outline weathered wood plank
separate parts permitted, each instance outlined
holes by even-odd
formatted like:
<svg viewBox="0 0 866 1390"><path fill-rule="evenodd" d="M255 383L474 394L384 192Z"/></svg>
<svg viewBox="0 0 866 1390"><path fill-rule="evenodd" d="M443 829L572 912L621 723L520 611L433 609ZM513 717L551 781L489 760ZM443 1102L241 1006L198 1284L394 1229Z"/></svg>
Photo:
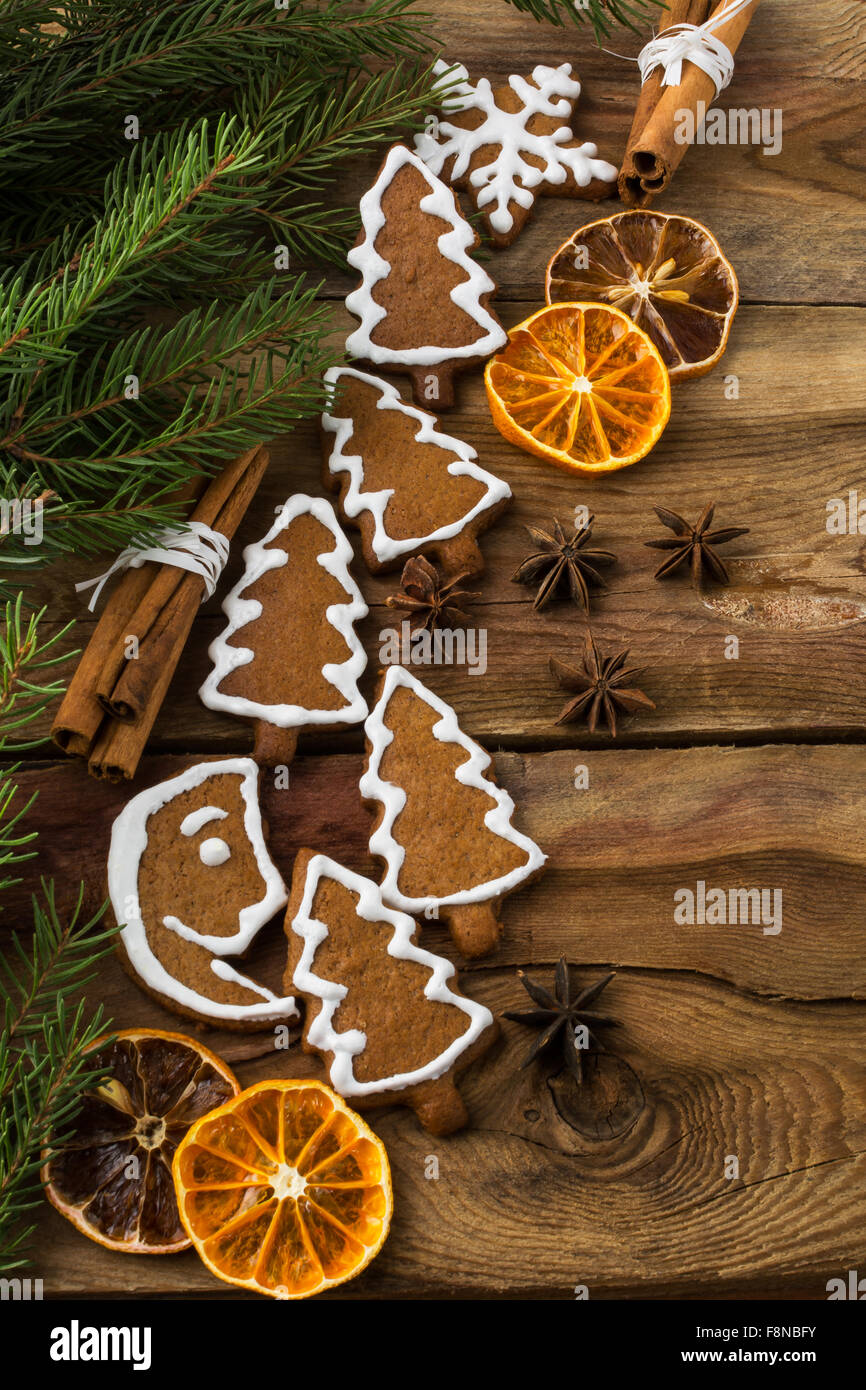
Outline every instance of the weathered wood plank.
<svg viewBox="0 0 866 1390"><path fill-rule="evenodd" d="M779 154L766 156L754 145L696 146L690 150L668 194L654 204L661 210L687 213L713 228L736 267L745 300L784 303L864 303L860 251L864 178L861 83L866 71L866 15L857 0L822 0L806 7L798 0L776 0L759 8L737 56L735 79L716 104L721 107L780 111L783 143ZM635 56L645 38L618 29L600 51L589 31L538 24L497 0L447 0L437 6L437 34L447 60L465 62L472 77L486 75L496 81L540 63L571 62L583 85L576 121L577 133L596 142L603 156L617 164L622 157L638 91L637 65L615 55ZM555 198L542 198L531 224L509 250L492 254L489 265L504 298L533 296L552 252L582 223L618 210L616 201L594 206ZM378 160L353 162L339 195L354 202L373 179ZM353 282L348 275L330 274L326 292L342 296Z"/></svg>
<svg viewBox="0 0 866 1390"><path fill-rule="evenodd" d="M573 1095L554 1078L555 1062L518 1070L528 1044L527 1030L506 1021L499 1049L463 1081L473 1127L447 1140L433 1140L402 1110L387 1110L372 1117L393 1162L396 1214L389 1242L375 1265L336 1297L573 1297L576 1285L587 1285L591 1297L728 1297L760 1292L765 1296L826 1298L826 1280L855 1267L862 1254L866 1037L860 1008L849 1003L811 1005L752 999L714 981L632 970L619 974L605 994L605 1009L621 1021L610 1044L638 1073L644 1100L633 1126L615 1138L591 1138L574 1126ZM53 1210L42 1212L36 1274L44 1279L46 1294L238 1294L218 1288L193 1254L151 1261L112 1254L85 1240ZM245 1084L268 1077L316 1074L317 1063L291 1049L237 1067ZM512 971L474 973L470 990L496 1011L521 1006L522 991ZM738 1158L739 1177L724 1177L730 1155ZM431 1155L438 1160L438 1178L428 1179Z"/></svg>
<svg viewBox="0 0 866 1390"><path fill-rule="evenodd" d="M729 353L711 376L676 388L672 421L653 453L639 465L595 480L567 474L508 445L493 428L479 374L462 381L459 409L442 417L446 427L475 445L482 463L509 481L516 500L499 525L482 539L488 569L478 586L477 623L488 633L488 669L483 676L458 667L427 669L430 684L458 707L466 730L483 738L550 746L586 741L583 732L554 726L562 702L547 669L549 654L579 656L583 639L580 613L565 602L535 615L530 592L509 578L530 547L522 524L549 525L553 515L569 521L580 504L597 514L597 542L619 556L608 577L610 589L593 602L593 628L602 646L630 647L658 709L624 724L620 742L648 744L662 740L862 735L866 722L861 677L865 636L864 535L827 532L827 502L863 488L863 374L866 367L866 310L745 307L736 319ZM658 583L651 578L658 558L643 542L662 533L652 508L660 502L693 519L714 498L720 521L750 525L752 531L730 547L732 587L697 595L685 577ZM155 748L241 748L247 731L201 707L196 691L208 667L206 649L221 624L217 597L202 609L153 736ZM321 491L318 435L313 423L274 443L272 466L239 535L220 596L240 573L242 545L263 532L275 507L293 490ZM398 621L382 601L399 586L397 576L372 579L358 562L354 571L373 610L365 626L369 689L380 660L381 632ZM40 576L37 592L58 624L83 610L72 583L99 570L92 560ZM83 644L94 619L84 613L69 641ZM726 400L724 379L733 373L739 381L739 399ZM510 304L506 318L513 324L532 306ZM739 639L739 658L729 659L731 634Z"/></svg>
<svg viewBox="0 0 866 1390"><path fill-rule="evenodd" d="M782 111L782 146L777 155L765 155L757 145L695 146L688 153L667 193L655 201L654 208L696 218L714 232L736 271L744 303L863 305L864 291L859 262L866 177L863 164L861 83L828 78L800 80L786 74L771 81L758 73L730 88L718 105ZM546 196L538 201L532 219L511 247L486 252L485 266L498 285L498 301L542 297L546 266L554 252L579 226L622 210L617 200L594 204ZM586 91L576 126L578 134L597 143L601 155L618 165L623 153L636 93L632 77L606 76L595 53L577 64ZM379 160L359 161L340 190L347 203L357 200L374 179ZM326 273L324 296L341 300L356 283L354 274L334 268ZM536 49L524 66L511 59L483 70L494 80L537 60ZM568 49L550 52L548 61L561 62Z"/></svg>
<svg viewBox="0 0 866 1390"><path fill-rule="evenodd" d="M573 961L697 973L732 982L744 991L806 999L866 997L866 940L862 910L866 856L861 831L866 815L866 751L857 747L775 748L557 752L539 755L497 754L497 772L518 806L518 821L550 856L543 879L505 902L503 944L482 969L506 963L554 962L562 952ZM262 778L262 800L273 857L288 880L295 852L307 846L332 854L353 868L378 876L367 849L370 822L356 789L363 762L358 755L297 759L285 791ZM76 765L57 765L24 773L21 794L40 789L30 824L42 826L38 873L51 876L70 894L83 877L91 911L104 897L104 872L111 821L130 793L92 780ZM738 925L679 925L674 916L677 890L696 891L699 880L709 888L778 890L781 894L781 931L769 931L773 897L767 898L765 918ZM277 984L284 956L281 934L274 929L255 955L256 970ZM180 759L147 759L135 787L146 786L178 771ZM11 899L5 924L23 919L32 873ZM445 933L436 924L424 925L431 948L450 950ZM587 769L588 789L574 788L577 768Z"/></svg>

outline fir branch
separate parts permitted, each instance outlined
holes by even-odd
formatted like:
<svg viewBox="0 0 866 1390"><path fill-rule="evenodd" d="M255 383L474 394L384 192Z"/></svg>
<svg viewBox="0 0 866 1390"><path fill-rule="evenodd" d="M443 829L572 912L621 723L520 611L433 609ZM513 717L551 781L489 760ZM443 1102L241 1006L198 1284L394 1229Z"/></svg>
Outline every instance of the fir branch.
<svg viewBox="0 0 866 1390"><path fill-rule="evenodd" d="M188 313L169 331L146 328L117 343L104 363L96 361L82 376L68 368L62 390L36 403L7 439L7 447L30 467L30 486L81 499L80 512L92 512L91 497L108 494L111 510L127 513L115 518L114 534L126 542L142 534L142 515L135 505L158 488L169 489L181 476L192 478L274 434L284 431L325 404L321 376L341 358L337 348L322 342L330 318L326 306L313 306L314 289L293 288L280 295L273 279L254 290L234 311L220 313L218 305ZM49 503L43 514L43 530L58 544L57 519L73 522L79 509L72 501L61 507ZM125 399L124 384L132 373L139 381L137 399ZM10 549L8 554L20 557L23 545L20 536ZM155 516L144 532L154 530Z"/></svg>
<svg viewBox="0 0 866 1390"><path fill-rule="evenodd" d="M4 297L0 326L0 370L12 373L26 369L43 353L59 354L73 333L87 328L94 318L122 305L176 242L190 238L198 217L217 210L230 217L243 202L242 180L256 165L255 136L239 127L233 118L221 118L212 137L207 122L134 151L128 163L115 169L106 189L106 214L95 226L88 242L49 270L49 257L23 270ZM202 261L208 256L207 244L201 246Z"/></svg>
<svg viewBox="0 0 866 1390"><path fill-rule="evenodd" d="M33 936L28 946L14 933L0 960L0 1270L9 1270L26 1262L26 1243L33 1230L26 1215L37 1202L39 1171L46 1150L62 1140L85 1089L99 1082L99 1073L87 1051L105 1028L101 1006L88 1020L83 1001L73 1008L72 995L89 983L115 929L94 933L103 910L90 921L81 922L82 890L66 921L60 919L52 883L42 882L43 900L33 899ZM67 658L54 649L68 627L45 639L38 632L45 610L24 617L21 595L6 607L4 631L0 637L0 752L34 746L40 740L18 741L19 731L43 714L49 702L60 693L60 684L41 675ZM20 823L35 798L13 811L11 806L18 792L13 780L18 764L0 769L0 866L31 857L35 832L22 832ZM6 876L0 882L1 889L16 881Z"/></svg>
<svg viewBox="0 0 866 1390"><path fill-rule="evenodd" d="M409 0L290 0L284 11L268 0L184 0L171 8L156 0L84 0L76 4L67 31L13 61L13 80L0 88L0 169L18 171L0 192L0 241L13 251L0 282L0 485L6 498L43 499L45 534L38 548L15 531L0 537L0 563L30 569L72 550L91 554L100 540L115 547L146 538L177 515L172 489L322 407L319 375L337 360L328 321L294 264L302 260L340 262L357 223L357 209L333 207L325 195L344 162L418 126L433 100L430 68L404 55L427 55L426 21ZM118 110L146 111L141 140L129 144L119 136ZM56 227L58 177L69 224ZM169 305L176 330L153 310ZM289 273L275 262L275 252L288 255Z"/></svg>
<svg viewBox="0 0 866 1390"><path fill-rule="evenodd" d="M105 103L139 109L142 122L149 120L149 96L173 92L176 106L184 102L192 70L198 94L208 88L224 89L245 81L253 64L284 80L286 65L308 61L322 70L334 65L362 65L372 58L393 60L396 53L428 53L430 45L424 31L425 17L414 11L412 0L370 0L361 8L349 8L343 0L290 0L287 9L276 8L272 0L187 0L182 4L145 7L132 24L129 11L107 9L102 18L111 31L82 29L52 45L48 53L13 70L4 84L5 98L0 104L0 162L5 171L16 174L43 163L46 147L68 145L72 130L76 143L85 142L96 132ZM122 134L121 121L116 118L118 138Z"/></svg>
<svg viewBox="0 0 866 1390"><path fill-rule="evenodd" d="M40 1187L39 1172L46 1155L63 1144L85 1090L93 1088L102 1078L89 1050L107 1027L101 1004L88 1019L84 1000L73 1006L72 996L94 978L95 968L110 947L116 928L98 933L92 931L102 914L80 924L81 897L66 922L60 921L51 884L43 885L45 906L34 899L34 924L32 945L29 952L14 935L10 954L0 965L0 1009L3 1013L0 1034L0 1270L9 1270L26 1262L25 1245L34 1228L26 1223L26 1213L36 1205Z"/></svg>
<svg viewBox="0 0 866 1390"><path fill-rule="evenodd" d="M38 746L42 739L23 741L17 736L23 728L41 717L63 688L62 681L43 678L42 673L69 659L69 653L58 651L57 647L72 625L68 625L45 639L40 638L39 627L46 609L24 616L23 595L19 593L16 599L6 603L4 628L0 634L0 756ZM21 822L35 799L35 793L24 803L12 808L19 792L13 778L21 765L17 763L0 768L0 870L33 857L32 845L37 833L22 830ZM0 881L0 891L18 882L17 878L4 874Z"/></svg>
<svg viewBox="0 0 866 1390"><path fill-rule="evenodd" d="M23 609L23 595L19 593L15 600L6 603L3 627L0 637L0 755L35 747L43 740L17 741L17 732L22 726L41 717L51 703L63 691L63 681L34 679L30 674L44 671L68 660L71 654L57 651L57 646L72 627L71 622L44 640L40 637L39 628L47 609L25 615Z"/></svg>
<svg viewBox="0 0 866 1390"><path fill-rule="evenodd" d="M539 22L545 21L561 28L570 22L580 25L587 23L591 24L597 43L609 36L617 25L623 25L637 32L648 23L658 10L667 8L666 0L506 0L518 11L532 15Z"/></svg>

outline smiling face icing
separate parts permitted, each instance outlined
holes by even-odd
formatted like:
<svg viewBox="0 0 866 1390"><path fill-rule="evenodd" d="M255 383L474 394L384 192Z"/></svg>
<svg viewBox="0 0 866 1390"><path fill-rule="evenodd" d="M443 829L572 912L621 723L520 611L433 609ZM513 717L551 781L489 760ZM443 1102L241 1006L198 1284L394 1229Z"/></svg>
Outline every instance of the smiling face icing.
<svg viewBox="0 0 866 1390"><path fill-rule="evenodd" d="M236 969L229 960L246 952L260 929L287 903L286 889L265 845L257 794L258 769L252 759L238 758L199 765L134 797L114 823L108 865L109 892L116 919L123 924L119 943L134 974L146 989L177 1013L236 1028L261 1028L274 1019L297 1016L293 998L280 997Z"/></svg>

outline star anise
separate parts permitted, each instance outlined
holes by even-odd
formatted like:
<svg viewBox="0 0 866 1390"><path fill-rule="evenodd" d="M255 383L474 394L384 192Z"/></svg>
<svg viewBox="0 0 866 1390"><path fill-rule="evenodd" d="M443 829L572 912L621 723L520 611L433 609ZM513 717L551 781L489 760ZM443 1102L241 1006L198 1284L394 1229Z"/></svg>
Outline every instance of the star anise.
<svg viewBox="0 0 866 1390"><path fill-rule="evenodd" d="M569 540L559 521L555 519L553 536L537 527L528 524L525 528L538 548L524 560L512 576L512 581L529 584L542 579L532 606L539 611L566 586L571 597L588 612L590 599L589 584L601 589L607 588L596 566L614 563L617 557L610 552L585 548L591 537L594 516L590 516L584 525L576 529Z"/></svg>
<svg viewBox="0 0 866 1390"><path fill-rule="evenodd" d="M572 1001L569 965L564 955L557 964L553 994L529 978L522 970L518 970L518 977L537 1008L524 1011L506 1011L503 1016L507 1019L542 1029L520 1068L528 1066L553 1043L559 1041L566 1066L579 1085L583 1080L583 1055L585 1051L604 1051L603 1044L595 1037L591 1026L616 1026L618 1021L587 1008L601 993L614 977L615 972L610 972L600 980L579 992ZM586 1042L593 1044L592 1048L583 1044L583 1039L577 1037L577 1029L585 1030Z"/></svg>
<svg viewBox="0 0 866 1390"><path fill-rule="evenodd" d="M583 670L566 665L554 657L550 658L550 670L563 688L576 693L564 708L556 723L574 722L585 716L591 733L595 733L601 715L604 719L613 737L616 737L616 718L617 708L629 713L644 708L655 708L654 704L641 690L627 685L628 681L641 673L642 668L624 669L629 653L627 649L614 656L603 657L592 635L588 633L583 662Z"/></svg>
<svg viewBox="0 0 866 1390"><path fill-rule="evenodd" d="M464 571L445 583L436 567L422 555L407 560L402 572L400 592L385 599L388 606L409 613L411 629L421 628L434 629L469 623L471 618L460 605L478 598L480 593L466 591L458 587L468 574Z"/></svg>
<svg viewBox="0 0 866 1390"><path fill-rule="evenodd" d="M714 514L715 503L709 503L693 527L681 516L663 507L654 507L655 511L663 525L675 533L670 537L646 542L647 547L671 552L655 572L655 578L660 579L672 574L686 561L690 562L693 581L698 584L705 573L719 584L729 584L729 572L714 547L728 542L748 532L750 528L733 526L710 531L709 527Z"/></svg>

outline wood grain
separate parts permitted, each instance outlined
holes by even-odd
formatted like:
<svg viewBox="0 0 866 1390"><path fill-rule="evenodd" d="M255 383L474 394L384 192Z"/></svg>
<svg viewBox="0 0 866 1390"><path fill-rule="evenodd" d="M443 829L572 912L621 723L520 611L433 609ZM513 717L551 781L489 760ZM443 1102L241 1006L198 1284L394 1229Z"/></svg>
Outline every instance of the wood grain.
<svg viewBox="0 0 866 1390"><path fill-rule="evenodd" d="M461 381L459 409L442 416L444 427L476 446L481 463L510 482L516 500L499 525L481 539L488 569L478 587L477 624L488 633L488 671L482 676L460 668L427 668L421 675L458 709L466 731L481 738L549 747L588 741L582 731L554 727L562 702L547 669L549 655L580 658L584 631L579 611L565 603L534 614L531 590L512 584L511 575L530 547L523 524L550 525L553 515L568 521L581 504L597 515L596 539L619 557L608 576L609 591L593 602L592 625L601 646L630 647L635 663L646 667L645 688L658 709L624 723L619 741L625 745L702 740L863 736L866 718L860 674L866 654L866 540L860 532L838 536L827 533L828 502L859 488L866 509L860 462L865 439L862 378L866 369L866 310L762 307L741 308L726 358L709 377L677 387L671 423L653 453L641 463L598 480L567 474L519 452L494 430L479 375ZM643 541L663 533L652 507L662 503L693 519L714 498L720 522L750 525L750 533L729 547L732 586L696 594L685 576L658 583L651 578L659 557ZM154 748L227 750L247 746L248 734L237 722L203 709L196 692L208 669L207 646L222 625L217 597L202 609L153 735ZM294 490L321 491L318 433L311 424L271 446L272 464L238 538L220 596L240 572L242 546L265 531L276 507ZM373 579L358 561L353 569L372 610L363 630L368 657L367 692L374 683L383 632L396 624L383 599L398 586L394 576ZM92 560L42 577L42 589L56 624L83 612L72 582L97 572ZM68 642L84 643L94 620L81 616ZM508 304L506 320L515 323L534 306ZM725 399L725 382L733 373L739 384L739 399ZM739 640L739 656L731 660L729 636Z"/></svg>
<svg viewBox="0 0 866 1390"><path fill-rule="evenodd" d="M577 1285L588 1286L590 1298L782 1295L824 1299L827 1281L862 1261L862 1230L851 1218L851 1203L866 1174L865 1049L860 1010L848 1003L796 1004L757 1000L711 980L631 971L619 974L604 994L606 1009L621 1021L610 1044L638 1072L645 1101L630 1131L614 1139L591 1140L574 1128L552 1068L544 1063L519 1071L529 1041L525 1029L508 1021L497 1052L467 1073L462 1084L473 1127L446 1140L432 1140L405 1111L394 1109L371 1117L391 1156L395 1187L395 1219L385 1251L368 1272L337 1294L350 1299L398 1298L422 1289L426 1297L573 1297ZM191 1253L155 1261L112 1254L84 1240L52 1209L41 1214L37 1273L50 1293L229 1297ZM496 1012L521 1006L521 991L512 971L493 970L472 975L471 992ZM317 1064L293 1048L238 1066L241 1079L318 1074ZM724 1177L731 1155L739 1162L739 1177ZM431 1157L438 1161L438 1178L428 1178Z"/></svg>
<svg viewBox="0 0 866 1390"><path fill-rule="evenodd" d="M575 962L697 973L728 981L751 993L806 999L866 998L866 950L862 922L866 853L859 827L866 821L866 749L778 746L765 748L634 751L559 751L547 754L497 753L497 774L518 805L517 822L550 856L543 879L505 901L503 940L496 954L478 967L553 962L564 952ZM285 791L262 777L262 802L272 855L287 882L296 852L306 846L332 855L362 873L377 872L367 846L371 822L359 799L360 756L298 758ZM66 764L32 770L22 778L22 795L39 788L38 813L44 829L37 869L72 895L83 878L87 910L96 910L105 896L104 876L111 822L128 796L124 788L90 781L81 766ZM779 889L782 894L782 931L765 934L762 924L685 926L674 922L675 893L702 881L709 887ZM256 951L254 975L279 982L285 951L278 929ZM146 786L180 771L182 759L148 759L136 785ZM36 887L35 869L11 892L4 927L25 913L29 892ZM430 948L452 954L445 929L424 924ZM590 786L577 791L574 774L585 767ZM81 806L87 807L87 835L82 837Z"/></svg>
<svg viewBox="0 0 866 1390"><path fill-rule="evenodd" d="M862 79L866 73L866 13L859 0L822 0L805 6L801 0L774 0L759 7L737 55L735 78L716 103L719 107L781 112L783 148L774 156L753 145L697 145L689 150L668 193L654 204L661 211L685 213L709 225L737 268L744 299L762 303L865 303L860 260L864 176ZM602 156L619 165L624 150L638 89L637 66L615 55L635 56L645 40L618 29L600 51L587 29L536 24L498 0L445 0L435 8L444 57L467 64L472 78L485 75L498 82L537 63L571 62L583 86L574 125L579 137L596 142ZM595 210L567 199L543 198L533 220L511 248L491 254L487 263L504 297L528 298L535 294L550 255L579 225L620 207L612 201ZM354 163L339 194L354 203L374 176L378 160ZM326 292L342 297L354 281L347 275L329 275Z"/></svg>

